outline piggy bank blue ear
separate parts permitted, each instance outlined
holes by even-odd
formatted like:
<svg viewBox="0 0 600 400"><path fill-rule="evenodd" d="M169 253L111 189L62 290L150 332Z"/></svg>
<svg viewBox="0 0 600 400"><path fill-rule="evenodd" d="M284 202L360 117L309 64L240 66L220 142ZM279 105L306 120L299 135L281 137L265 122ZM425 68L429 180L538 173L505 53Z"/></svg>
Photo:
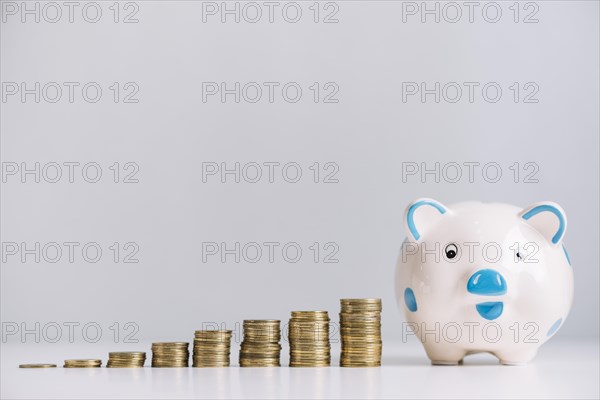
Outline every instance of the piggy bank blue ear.
<svg viewBox="0 0 600 400"><path fill-rule="evenodd" d="M439 220L443 215L447 213L447 207L441 203L433 199L427 198L420 198L409 204L405 211L404 218L404 224L406 233L408 237L414 240L419 240L422 234L427 232L429 228Z"/></svg>
<svg viewBox="0 0 600 400"><path fill-rule="evenodd" d="M558 204L551 202L540 202L526 208L519 213L519 216L544 236L551 244L556 246L561 243L566 232L567 224L567 220L565 212Z"/></svg>

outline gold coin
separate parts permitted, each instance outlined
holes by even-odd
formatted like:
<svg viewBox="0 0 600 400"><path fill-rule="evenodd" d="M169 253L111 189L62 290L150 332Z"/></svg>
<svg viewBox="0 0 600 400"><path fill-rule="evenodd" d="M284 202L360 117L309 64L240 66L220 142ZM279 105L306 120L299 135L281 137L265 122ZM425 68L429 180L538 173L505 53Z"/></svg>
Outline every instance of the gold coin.
<svg viewBox="0 0 600 400"><path fill-rule="evenodd" d="M112 364L110 363L105 367L110 368L143 368L144 366L145 365L131 364Z"/></svg>
<svg viewBox="0 0 600 400"><path fill-rule="evenodd" d="M129 362L134 362L143 361L147 358L145 357L137 357L133 358L119 357L112 357L108 359L110 360L109 361Z"/></svg>
<svg viewBox="0 0 600 400"><path fill-rule="evenodd" d="M19 368L54 368L58 366L55 364L21 364L20 363Z"/></svg>
<svg viewBox="0 0 600 400"><path fill-rule="evenodd" d="M189 344L189 342L156 342L152 343L152 346L188 346Z"/></svg>
<svg viewBox="0 0 600 400"><path fill-rule="evenodd" d="M65 360L63 367L66 368L83 368L100 367L101 365L101 360L91 359L87 360Z"/></svg>
<svg viewBox="0 0 600 400"><path fill-rule="evenodd" d="M249 320L244 320L243 323L246 324L277 324L281 322L280 320L272 319L256 320L258 319L253 319Z"/></svg>
<svg viewBox="0 0 600 400"><path fill-rule="evenodd" d="M380 298L365 298L361 299L340 299L340 304L343 306L361 306L365 307L372 306L381 306L382 302Z"/></svg>
<svg viewBox="0 0 600 400"><path fill-rule="evenodd" d="M380 367L381 365L381 363L379 362L377 363L340 363L340 366L343 367L354 367L358 368L373 367Z"/></svg>
<svg viewBox="0 0 600 400"><path fill-rule="evenodd" d="M329 319L329 316L327 311L293 311L292 310L291 315L293 319Z"/></svg>
<svg viewBox="0 0 600 400"><path fill-rule="evenodd" d="M153 363L152 368L185 368L189 367L187 364L183 365L173 365L167 364L169 365L162 365L154 364Z"/></svg>
<svg viewBox="0 0 600 400"><path fill-rule="evenodd" d="M240 367L280 367L280 363L278 362L267 363L263 362L257 363L240 361Z"/></svg>
<svg viewBox="0 0 600 400"><path fill-rule="evenodd" d="M351 313L342 312L338 314L342 320L350 321L354 321L361 322L359 321L372 322L378 322L382 319L380 313L371 312Z"/></svg>
<svg viewBox="0 0 600 400"><path fill-rule="evenodd" d="M65 364L82 365L92 365L101 364L102 361L99 359L67 359L69 360L65 360Z"/></svg>

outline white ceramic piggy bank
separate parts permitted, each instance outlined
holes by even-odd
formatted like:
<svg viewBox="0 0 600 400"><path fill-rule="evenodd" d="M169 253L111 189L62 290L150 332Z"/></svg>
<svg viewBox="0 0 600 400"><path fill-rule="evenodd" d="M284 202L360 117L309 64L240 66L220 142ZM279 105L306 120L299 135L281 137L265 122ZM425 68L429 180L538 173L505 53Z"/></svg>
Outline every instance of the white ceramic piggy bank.
<svg viewBox="0 0 600 400"><path fill-rule="evenodd" d="M566 215L560 206L551 202L542 202L523 209L508 204L468 202L447 206L433 199L421 198L410 204L403 215L407 237L403 244L396 271L396 291L399 307L404 310L407 319L405 330L413 332L421 341L433 364L456 364L462 361L465 355L481 352L493 353L503 364L522 364L532 360L539 346L556 333L569 313L573 295L573 273L568 254L562 242L566 231L567 223Z"/></svg>

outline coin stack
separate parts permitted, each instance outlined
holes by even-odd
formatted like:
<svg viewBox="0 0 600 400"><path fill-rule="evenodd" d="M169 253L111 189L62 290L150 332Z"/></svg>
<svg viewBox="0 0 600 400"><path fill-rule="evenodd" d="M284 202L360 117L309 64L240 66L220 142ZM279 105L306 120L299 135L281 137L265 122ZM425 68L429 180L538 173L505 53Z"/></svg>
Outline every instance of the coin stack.
<svg viewBox="0 0 600 400"><path fill-rule="evenodd" d="M101 367L102 361L99 359L69 359L64 361L64 368L97 368Z"/></svg>
<svg viewBox="0 0 600 400"><path fill-rule="evenodd" d="M160 343L152 343L152 367L188 367L189 353L188 347L190 343L184 342L164 342Z"/></svg>
<svg viewBox="0 0 600 400"><path fill-rule="evenodd" d="M381 299L341 299L341 308L340 319L342 346L340 366L345 367L373 367L381 365L382 342L381 337L381 316L382 306Z"/></svg>
<svg viewBox="0 0 600 400"><path fill-rule="evenodd" d="M245 320L243 324L244 338L240 350L239 362L241 367L265 367L280 366L280 353L281 349L280 340L280 320Z"/></svg>
<svg viewBox="0 0 600 400"><path fill-rule="evenodd" d="M288 334L290 349L290 367L315 367L330 366L331 356L329 337L329 317L327 311L293 311L289 324L289 329Z"/></svg>
<svg viewBox="0 0 600 400"><path fill-rule="evenodd" d="M58 366L55 364L22 364L18 366L20 367L18 368L54 368Z"/></svg>
<svg viewBox="0 0 600 400"><path fill-rule="evenodd" d="M193 367L228 367L230 364L230 350L232 330L197 330L195 334L193 352Z"/></svg>
<svg viewBox="0 0 600 400"><path fill-rule="evenodd" d="M128 368L143 367L146 359L146 352L109 352L109 359L107 363L107 368Z"/></svg>

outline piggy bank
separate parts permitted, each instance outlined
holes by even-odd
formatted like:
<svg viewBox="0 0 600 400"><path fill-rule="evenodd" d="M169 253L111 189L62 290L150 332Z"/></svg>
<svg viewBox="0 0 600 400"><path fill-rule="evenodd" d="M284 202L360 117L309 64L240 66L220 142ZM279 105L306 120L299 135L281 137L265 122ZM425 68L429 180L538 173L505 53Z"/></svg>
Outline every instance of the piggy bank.
<svg viewBox="0 0 600 400"><path fill-rule="evenodd" d="M554 335L564 322L570 310L573 294L573 274L568 253L563 244L567 223L565 212L559 205L551 202L542 202L523 209L512 205L497 203L465 202L447 206L433 199L423 198L410 203L404 214L404 225L407 236L402 246L396 269L396 293L399 307L404 311L407 321L403 323L406 334L413 334L419 338L432 364L451 365L461 363L466 355L482 352L492 353L503 364L524 364L533 359L540 345Z"/></svg>

